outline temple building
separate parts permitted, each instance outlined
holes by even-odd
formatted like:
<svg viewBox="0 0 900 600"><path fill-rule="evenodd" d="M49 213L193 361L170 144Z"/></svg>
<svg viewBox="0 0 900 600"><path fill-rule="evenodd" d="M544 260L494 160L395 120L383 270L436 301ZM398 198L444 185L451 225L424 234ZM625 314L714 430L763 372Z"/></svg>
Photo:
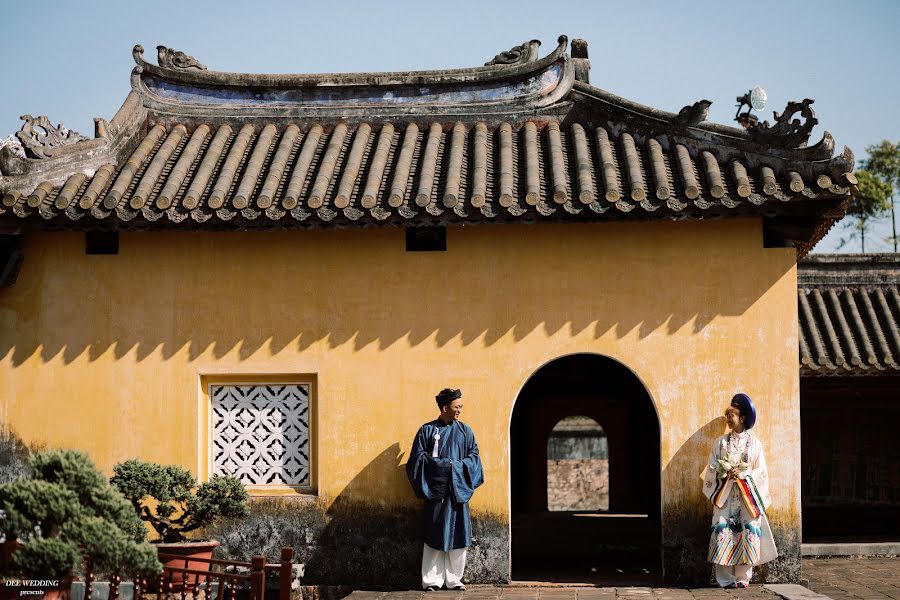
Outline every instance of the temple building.
<svg viewBox="0 0 900 600"><path fill-rule="evenodd" d="M503 581L553 566L552 556L598 573L625 560L666 584L707 582L710 508L698 479L715 438L725 430L723 412L735 392L752 396L760 414L754 430L766 448L773 502L767 513L781 556L756 572L758 581L791 582L800 578L802 499L797 263L845 212L855 183L852 152L836 153L832 136L808 143L816 120L809 100L792 103L774 119L737 128L707 122L708 101L693 99L678 113L643 106L593 85L586 41L563 38L543 57L535 40L501 53L481 67L417 72L261 76L214 71L184 53L160 46L155 64L136 45L130 93L112 120L97 119L93 139L27 114L21 131L0 152L0 417L24 440L86 450L105 470L131 457L188 467L202 481L219 472L238 475L254 495L353 503L379 514L417 505L403 469L416 428L437 415L434 397L444 387L461 388L487 479L471 500L477 533L468 572L473 581ZM548 496L548 481L576 468L605 468L604 499L588 506ZM402 551L382 553L384 561L421 552L421 539L394 530L381 536Z"/></svg>
<svg viewBox="0 0 900 600"><path fill-rule="evenodd" d="M900 438L892 432L900 417L900 292L900 254L875 254L871 255L812 255L801 261L798 273L798 300L800 324L803 534L805 543L828 543L900 541Z"/></svg>

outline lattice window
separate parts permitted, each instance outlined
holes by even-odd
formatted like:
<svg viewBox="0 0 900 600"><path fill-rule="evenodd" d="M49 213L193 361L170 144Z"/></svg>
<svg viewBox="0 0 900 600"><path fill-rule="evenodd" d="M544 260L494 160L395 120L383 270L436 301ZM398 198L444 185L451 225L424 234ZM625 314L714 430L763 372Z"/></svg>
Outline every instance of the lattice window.
<svg viewBox="0 0 900 600"><path fill-rule="evenodd" d="M310 486L310 384L226 385L211 384L210 389L212 404L212 430L213 474L223 475L228 474L237 477L246 485L273 485Z"/></svg>

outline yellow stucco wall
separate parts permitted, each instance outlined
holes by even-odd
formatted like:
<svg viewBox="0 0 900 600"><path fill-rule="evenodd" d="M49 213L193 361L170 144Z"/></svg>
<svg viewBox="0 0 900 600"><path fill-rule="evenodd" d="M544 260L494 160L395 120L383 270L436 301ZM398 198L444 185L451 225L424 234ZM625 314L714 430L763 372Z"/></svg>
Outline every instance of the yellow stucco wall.
<svg viewBox="0 0 900 600"><path fill-rule="evenodd" d="M757 432L767 447L775 507L769 517L799 525L799 434L795 252L790 249L763 249L759 220L686 223L450 227L447 252L406 253L402 229L253 233L123 233L118 256L85 256L82 233L29 234L25 244L25 262L17 284L0 292L0 417L26 440L86 449L108 473L117 461L133 457L183 465L196 473L204 454L199 443L202 374L314 374L317 379L318 437L318 490L327 496L375 494L387 501L411 499L402 466L416 427L436 414L433 396L443 386L461 387L465 393L464 420L475 429L488 481L476 495L472 506L508 514L508 428L517 393L531 374L551 359L581 351L611 356L629 367L645 384L661 418L662 477L666 511L698 506L698 475L712 439L723 431L722 412L735 391L748 392L761 410Z"/></svg>

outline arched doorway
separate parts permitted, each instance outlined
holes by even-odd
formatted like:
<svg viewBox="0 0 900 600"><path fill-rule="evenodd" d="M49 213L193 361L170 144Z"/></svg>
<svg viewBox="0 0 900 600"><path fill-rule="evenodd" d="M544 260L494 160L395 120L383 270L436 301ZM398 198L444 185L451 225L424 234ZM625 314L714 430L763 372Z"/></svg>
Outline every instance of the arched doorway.
<svg viewBox="0 0 900 600"><path fill-rule="evenodd" d="M534 373L519 393L513 412L510 429L512 546L511 566L513 580L584 581L649 584L661 579L661 542L660 435L659 420L649 394L637 377L625 366L611 358L592 354L576 354L555 359ZM569 492L570 505L551 487L560 483L581 489ZM604 484L607 498L576 498L592 490L601 495ZM603 476L601 462L606 454L606 482L584 480ZM593 475L585 476L584 470L594 470ZM582 471L579 476L570 474L575 469Z"/></svg>

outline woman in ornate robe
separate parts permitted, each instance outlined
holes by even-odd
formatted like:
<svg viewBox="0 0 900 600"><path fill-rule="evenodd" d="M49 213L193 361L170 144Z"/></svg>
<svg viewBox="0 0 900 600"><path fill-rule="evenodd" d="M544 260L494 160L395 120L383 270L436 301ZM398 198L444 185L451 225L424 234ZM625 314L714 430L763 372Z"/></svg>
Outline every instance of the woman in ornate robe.
<svg viewBox="0 0 900 600"><path fill-rule="evenodd" d="M717 582L722 587L745 587L749 584L753 566L774 560L778 556L771 529L765 514L770 502L767 467L761 442L750 430L756 422L756 411L750 398L744 394L737 394L725 414L731 431L716 440L707 465L701 474L704 494L713 504L712 526L708 558L715 565Z"/></svg>

